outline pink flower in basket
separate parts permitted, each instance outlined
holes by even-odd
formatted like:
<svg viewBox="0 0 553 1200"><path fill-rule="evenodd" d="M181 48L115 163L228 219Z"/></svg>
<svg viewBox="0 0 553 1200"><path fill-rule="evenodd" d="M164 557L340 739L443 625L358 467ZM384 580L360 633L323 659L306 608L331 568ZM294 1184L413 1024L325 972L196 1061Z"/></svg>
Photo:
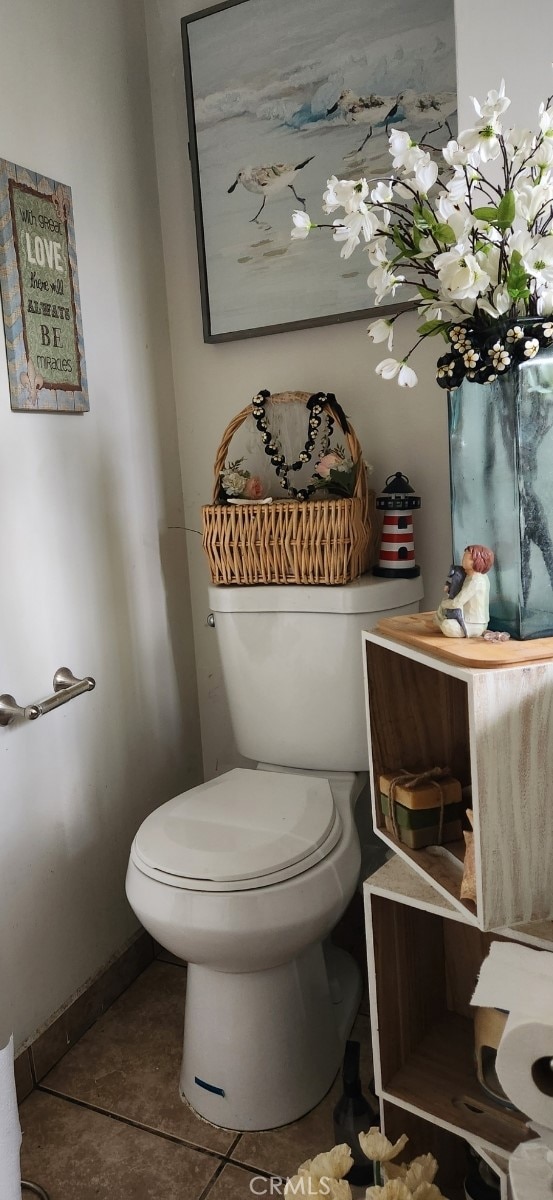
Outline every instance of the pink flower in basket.
<svg viewBox="0 0 553 1200"><path fill-rule="evenodd" d="M330 451L319 460L316 467L316 472L320 477L325 478L329 477L331 469L341 469L344 465L344 456L337 451Z"/></svg>
<svg viewBox="0 0 553 1200"><path fill-rule="evenodd" d="M249 499L254 500L259 500L263 498L264 494L263 486L258 476L250 476L247 480L244 489L243 495Z"/></svg>

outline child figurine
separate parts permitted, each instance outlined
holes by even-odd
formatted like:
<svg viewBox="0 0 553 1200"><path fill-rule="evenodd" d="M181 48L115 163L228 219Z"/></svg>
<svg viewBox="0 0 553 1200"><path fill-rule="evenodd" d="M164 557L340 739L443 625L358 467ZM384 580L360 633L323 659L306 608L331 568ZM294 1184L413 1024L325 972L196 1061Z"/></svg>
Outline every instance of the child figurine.
<svg viewBox="0 0 553 1200"><path fill-rule="evenodd" d="M436 614L437 623L445 637L481 637L487 628L489 617L489 579L486 577L494 562L494 552L482 545L472 545L465 548L461 565L453 565L450 569L445 587L446 596L440 604Z"/></svg>

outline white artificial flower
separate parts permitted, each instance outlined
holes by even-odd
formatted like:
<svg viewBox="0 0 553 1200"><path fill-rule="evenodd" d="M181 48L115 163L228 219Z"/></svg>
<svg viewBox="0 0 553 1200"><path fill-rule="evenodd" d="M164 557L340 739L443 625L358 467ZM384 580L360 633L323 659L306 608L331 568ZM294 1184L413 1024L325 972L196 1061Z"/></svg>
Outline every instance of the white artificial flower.
<svg viewBox="0 0 553 1200"><path fill-rule="evenodd" d="M379 237L375 237L369 246L368 251L368 256L370 261L373 266L389 266L388 245L388 239L385 235Z"/></svg>
<svg viewBox="0 0 553 1200"><path fill-rule="evenodd" d="M376 365L375 372L380 375L386 380L391 380L398 374L402 365L400 361L393 358L386 358Z"/></svg>
<svg viewBox="0 0 553 1200"><path fill-rule="evenodd" d="M463 240L470 227L475 224L475 220L468 207L462 198L455 202L449 193L442 191L437 198L434 206L441 222L449 225L453 232L457 242Z"/></svg>
<svg viewBox="0 0 553 1200"><path fill-rule="evenodd" d="M469 188L464 170L456 169L454 175L448 182L446 186L446 191L452 201L457 202L466 202L469 194ZM472 168L468 175L469 183L474 181L478 177L476 172Z"/></svg>
<svg viewBox="0 0 553 1200"><path fill-rule="evenodd" d="M393 158L393 166L396 168L403 168L409 171L413 170L415 164L422 153L416 143L413 142L409 134L405 131L393 129L389 136L389 151Z"/></svg>
<svg viewBox="0 0 553 1200"><path fill-rule="evenodd" d="M414 370L403 361L389 358L381 361L375 368L376 373L382 376L382 378L388 381L396 377L399 386L406 387L414 387L418 382L418 378Z"/></svg>
<svg viewBox="0 0 553 1200"><path fill-rule="evenodd" d="M379 181L371 193L371 200L376 204L382 205L391 202L393 198L393 189L390 183L386 181Z"/></svg>
<svg viewBox="0 0 553 1200"><path fill-rule="evenodd" d="M436 242L431 235L425 235L421 237L418 250L414 257L417 259L423 259L434 256L436 250Z"/></svg>
<svg viewBox="0 0 553 1200"><path fill-rule="evenodd" d="M547 137L553 137L553 109L547 108L544 102L541 102L539 109L539 123L541 132Z"/></svg>
<svg viewBox="0 0 553 1200"><path fill-rule="evenodd" d="M428 153L424 153L416 162L414 168L414 176L417 186L416 190L420 190L425 196L436 181L438 176L438 165L433 161Z"/></svg>
<svg viewBox="0 0 553 1200"><path fill-rule="evenodd" d="M338 180L336 176L332 176L327 182L327 188L323 195L323 210L328 213L335 212L338 208L343 207L347 213L357 212L360 208L364 207L364 203L369 191L369 186L366 179L356 180Z"/></svg>
<svg viewBox="0 0 553 1200"><path fill-rule="evenodd" d="M553 235L548 235L536 238L533 247L523 258L523 263L528 273L536 279L538 283L549 287L553 286Z"/></svg>
<svg viewBox="0 0 553 1200"><path fill-rule="evenodd" d="M326 213L330 213L342 207L347 209L349 203L356 187L357 181L353 180L339 180L334 174L327 182L327 187L323 195L323 209Z"/></svg>
<svg viewBox="0 0 553 1200"><path fill-rule="evenodd" d="M507 153L514 158L523 159L529 154L534 144L534 137L531 131L525 128L514 127L504 132L504 136L505 140Z"/></svg>
<svg viewBox="0 0 553 1200"><path fill-rule="evenodd" d="M378 305L388 294L394 296L397 289L405 280L405 275L395 275L393 271L384 266L377 266L369 275L367 281L368 287L375 289L375 304Z"/></svg>
<svg viewBox="0 0 553 1200"><path fill-rule="evenodd" d="M515 195L515 205L517 215L522 216L529 226L533 224L539 212L553 200L553 186L547 179L542 182L533 182L529 179L518 180L514 189Z"/></svg>
<svg viewBox="0 0 553 1200"><path fill-rule="evenodd" d="M540 316L553 314L553 288L545 287L540 287L537 300L537 309Z"/></svg>
<svg viewBox="0 0 553 1200"><path fill-rule="evenodd" d="M511 306L512 300L505 285L500 285L493 291L493 304L488 300L482 297L478 297L477 304L478 309L485 312L494 319L498 319L506 313Z"/></svg>
<svg viewBox="0 0 553 1200"><path fill-rule="evenodd" d="M482 268L475 255L466 252L465 246L461 243L447 252L436 256L434 264L437 269L442 291L447 298L463 301L475 300L477 296L485 292L490 283L490 277Z"/></svg>
<svg viewBox="0 0 553 1200"><path fill-rule="evenodd" d="M501 154L501 147L497 136L501 132L499 123L496 116L491 116L484 125L462 131L459 135L458 141L461 146L470 152L476 152L484 163L493 160Z"/></svg>
<svg viewBox="0 0 553 1200"><path fill-rule="evenodd" d="M468 152L465 148L460 146L457 140L453 139L448 142L446 146L442 148L442 155L446 163L451 167L461 167L467 164L469 156Z"/></svg>
<svg viewBox="0 0 553 1200"><path fill-rule="evenodd" d="M367 332L372 341L376 343L387 341L388 349L391 350L393 343L393 320L380 319L371 323L368 328Z"/></svg>
<svg viewBox="0 0 553 1200"><path fill-rule="evenodd" d="M398 382L399 386L412 388L418 384L418 378L414 370L403 362L398 375Z"/></svg>
<svg viewBox="0 0 553 1200"><path fill-rule="evenodd" d="M335 241L343 243L340 257L349 258L363 236L364 242L370 242L379 228L378 220L374 214L363 205L363 210L347 213L343 219L334 221L334 232L333 237Z"/></svg>
<svg viewBox="0 0 553 1200"><path fill-rule="evenodd" d="M485 122L492 122L504 113L511 103L510 99L505 96L505 82L502 78L499 91L490 90L487 95L486 102L481 106L475 97L471 97L477 115Z"/></svg>
<svg viewBox="0 0 553 1200"><path fill-rule="evenodd" d="M536 166L541 170L552 165L553 159L553 141L551 137L545 137L535 149L528 163L529 167Z"/></svg>
<svg viewBox="0 0 553 1200"><path fill-rule="evenodd" d="M296 210L292 216L294 227L291 232L292 239L305 239L313 226L308 214L301 210Z"/></svg>

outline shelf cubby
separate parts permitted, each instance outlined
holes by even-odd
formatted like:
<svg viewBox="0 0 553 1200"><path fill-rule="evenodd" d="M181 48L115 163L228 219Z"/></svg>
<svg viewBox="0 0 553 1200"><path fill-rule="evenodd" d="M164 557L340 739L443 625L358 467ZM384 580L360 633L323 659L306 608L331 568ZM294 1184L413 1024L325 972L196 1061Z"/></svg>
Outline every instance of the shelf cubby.
<svg viewBox="0 0 553 1200"><path fill-rule="evenodd" d="M498 1104L481 1089L476 1076L474 1053L473 1011L470 1004L478 972L493 940L511 938L511 932L485 933L469 922L418 878L411 868L394 859L365 881L365 897L375 1084L382 1103L395 1106L466 1140L501 1160L529 1136L524 1115ZM553 940L543 939L541 948L553 948Z"/></svg>
<svg viewBox="0 0 553 1200"><path fill-rule="evenodd" d="M370 771L374 826L380 837L462 915L465 921L486 930L536 921L546 921L553 917L553 734L553 659L506 667L466 666L414 648L376 630L365 633L366 694L371 766ZM386 771L416 771L447 765L465 788L471 786L476 860L476 903L466 903L459 899L465 842L413 851L386 829L380 802L379 775Z"/></svg>
<svg viewBox="0 0 553 1200"><path fill-rule="evenodd" d="M464 1137L444 1129L430 1120L399 1107L390 1100L385 1100L381 1106L382 1128L391 1141L395 1141L403 1134L407 1134L409 1141L400 1161L408 1161L417 1156L432 1153L439 1165L436 1183L449 1200L467 1200L463 1184L468 1164L467 1143ZM477 1150L486 1160L501 1181L502 1189L501 1200L507 1200L506 1192L505 1161L495 1160L478 1146Z"/></svg>

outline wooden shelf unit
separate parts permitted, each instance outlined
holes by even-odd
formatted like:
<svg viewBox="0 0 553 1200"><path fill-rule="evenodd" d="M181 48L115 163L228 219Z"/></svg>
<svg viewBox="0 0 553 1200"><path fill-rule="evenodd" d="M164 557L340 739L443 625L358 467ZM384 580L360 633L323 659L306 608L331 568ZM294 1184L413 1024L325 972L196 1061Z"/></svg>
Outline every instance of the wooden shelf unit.
<svg viewBox="0 0 553 1200"><path fill-rule="evenodd" d="M468 667L419 650L376 631L364 633L367 707L371 764L370 771L374 826L382 840L434 887L466 921L484 930L553 918L553 738L553 659L500 668ZM412 851L386 830L380 803L379 776L382 771L419 770L448 765L463 787L471 785L476 857L477 904L468 906L459 899L462 871L463 843ZM393 618L385 623L388 630L394 627Z"/></svg>

